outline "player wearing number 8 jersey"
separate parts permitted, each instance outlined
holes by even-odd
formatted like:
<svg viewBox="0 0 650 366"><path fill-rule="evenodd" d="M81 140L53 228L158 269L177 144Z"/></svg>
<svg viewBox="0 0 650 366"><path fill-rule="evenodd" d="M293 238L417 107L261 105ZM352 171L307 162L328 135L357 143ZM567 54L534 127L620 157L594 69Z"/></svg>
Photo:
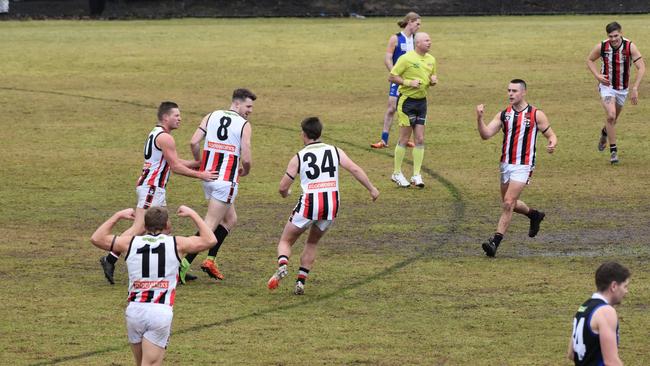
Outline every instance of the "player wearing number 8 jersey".
<svg viewBox="0 0 650 366"><path fill-rule="evenodd" d="M567 352L567 357L574 362L576 366L618 366L622 364L618 354L619 331L617 313L613 306L620 303L628 291L630 272L627 268L615 262L605 262L597 269L595 279L597 290L591 297L579 307L573 320L572 333Z"/></svg>
<svg viewBox="0 0 650 366"><path fill-rule="evenodd" d="M150 207L144 215L145 235L110 235L116 223L123 219L135 220L135 212L132 208L117 212L97 229L91 238L91 243L104 250L115 250L126 253L126 261L129 274L129 284L128 305L125 312L128 337L137 365L158 365L162 363L170 334L179 268L181 255L192 253L207 249L216 243L216 238L210 229L195 211L185 206L180 206L177 213L180 217L189 217L198 228L198 235L190 237L168 236L171 228L166 207Z"/></svg>
<svg viewBox="0 0 650 366"><path fill-rule="evenodd" d="M179 158L176 149L175 141L170 132L180 127L181 117L179 106L173 102L166 101L161 103L158 109L158 122L145 140L144 149L144 161L141 175L136 184L137 203L135 211L135 219L132 226L123 233L123 235L141 235L144 231L144 215L147 208L154 206L166 206L166 188L171 172L208 181L217 176L211 170L201 171L196 170L199 166L199 161L184 160ZM120 254L119 252L110 252L109 254L100 258L100 262L107 280L112 284L114 283L113 275L116 262Z"/></svg>
<svg viewBox="0 0 650 366"><path fill-rule="evenodd" d="M357 165L341 150L334 146L325 144L320 141L322 125L318 117L309 117L302 121L302 139L305 147L301 150L290 160L285 174L281 180L279 191L282 197L287 197L290 193L290 187L296 177L300 178L301 186L303 192L293 212L285 226L278 245L278 269L269 280L267 286L272 290L278 287L279 281L288 274L287 264L291 254L291 247L304 231L310 228L309 236L303 250L300 261L300 266L295 287L294 293L300 295L304 293L305 282L314 262L316 254L316 246L321 238L332 224L337 215L339 207L339 167L346 169L369 191L373 201L377 199L379 192L372 184L364 171Z"/></svg>
<svg viewBox="0 0 650 366"><path fill-rule="evenodd" d="M219 175L217 179L203 184L205 196L208 201L208 208L205 218L206 223L214 232L217 238L217 242L201 265L201 269L214 279L224 279L215 262L217 254L226 237L235 225L237 219L234 202L238 192L239 178L248 174L251 166L251 126L247 119L253 110L253 104L257 96L247 89L237 89L233 92L231 105L229 110L217 110L204 117L191 139L190 146L195 159L200 160L200 170L215 170ZM181 265L181 281L185 283L185 276L197 254L192 254L184 258Z"/></svg>

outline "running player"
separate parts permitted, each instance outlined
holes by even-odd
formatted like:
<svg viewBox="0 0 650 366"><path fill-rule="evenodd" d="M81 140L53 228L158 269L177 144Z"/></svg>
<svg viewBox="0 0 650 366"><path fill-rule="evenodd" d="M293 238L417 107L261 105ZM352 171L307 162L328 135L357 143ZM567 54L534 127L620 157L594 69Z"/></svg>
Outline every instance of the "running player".
<svg viewBox="0 0 650 366"><path fill-rule="evenodd" d="M404 30L392 35L389 39L387 49L385 56L384 63L388 70L390 72L399 58L405 53L414 49L414 35L419 29L421 25L420 16L414 12L408 12L403 19L397 22L398 26ZM373 148L385 148L389 146L389 134L395 112L397 107L398 91L399 84L394 83L390 83L387 109L384 117L383 128L380 141L370 145ZM412 142L408 141L408 147L415 147Z"/></svg>
<svg viewBox="0 0 650 366"><path fill-rule="evenodd" d="M146 209L153 206L166 206L166 188L171 172L208 181L217 177L217 173L210 171L198 171L199 162L180 159L177 154L175 141L170 132L180 127L181 115L178 105L173 102L166 101L161 103L157 111L158 122L145 140L144 149L144 161L142 173L136 184L137 203L135 211L135 218L131 227L125 231L122 235L132 236L144 234L144 217ZM115 264L120 255L120 251L110 251L107 255L100 258L100 262L105 276L110 284L114 284L114 274Z"/></svg>
<svg viewBox="0 0 650 366"><path fill-rule="evenodd" d="M598 366L603 365L619 366L623 365L618 353L619 330L617 312L613 306L621 303L628 291L630 272L627 268L615 262L605 262L597 270L595 276L597 291L585 302L579 307L573 320L572 334L568 346L567 357L574 362L576 366Z"/></svg>
<svg viewBox="0 0 650 366"><path fill-rule="evenodd" d="M285 174L281 180L279 188L280 195L285 199L290 193L290 188L295 178L299 177L303 192L293 212L285 226L278 245L278 269L269 280L267 286L272 290L278 287L280 280L288 275L288 262L291 255L292 246L302 233L311 226L308 238L303 250L300 261L300 266L294 291L295 295L303 295L305 282L315 260L318 242L333 223L337 215L339 207L339 165L350 172L369 192L373 201L379 196L379 192L372 184L364 171L349 158L344 151L334 146L325 144L320 141L323 125L317 117L310 117L302 120L302 139L305 147L301 150L290 160Z"/></svg>
<svg viewBox="0 0 650 366"><path fill-rule="evenodd" d="M200 160L200 171L213 170L219 174L217 179L203 184L205 196L208 201L208 209L204 220L214 232L218 242L209 250L207 258L201 263L201 269L212 278L221 280L225 278L215 263L217 254L226 237L233 228L237 219L234 202L238 192L239 177L245 176L249 173L251 166L251 126L247 119L252 112L256 95L247 89L237 89L233 92L230 110L217 110L205 116L192 137L190 143L192 152L195 159ZM180 277L182 284L196 255L191 253L182 260ZM203 141L203 150L201 154L201 145Z"/></svg>
<svg viewBox="0 0 650 366"><path fill-rule="evenodd" d="M429 86L437 84L436 61L434 57L428 53L431 46L431 39L427 33L417 33L415 37L415 49L401 57L390 72L389 81L399 85L399 99L397 105L398 119L400 130L399 140L395 147L394 160L394 171L391 178L399 187L409 187L410 185L402 173L401 169L406 150L407 143L411 135L414 135L415 146L412 152L413 158L413 174L410 183L422 189L424 185L420 172L424 154L424 135L427 111L427 97Z"/></svg>
<svg viewBox="0 0 650 366"><path fill-rule="evenodd" d="M502 211L495 235L481 245L488 257L494 257L511 221L513 212L525 215L530 219L529 237L537 236L541 221L546 217L544 213L528 207L524 202L518 199L529 181L535 167L536 151L536 138L539 130L548 140L547 153L554 153L557 143L557 138L551 127L545 114L540 110L528 104L525 99L526 93L526 82L520 79L513 79L508 86L508 93L510 105L504 110L500 112L486 125L483 120L484 108L483 104L476 106L478 132L483 140L490 138L502 130L504 134L500 166Z"/></svg>
<svg viewBox="0 0 650 366"><path fill-rule="evenodd" d="M171 228L166 207L152 207L146 211L144 217L145 235L111 235L114 225L122 219L134 220L136 216L135 211L131 208L117 212L97 229L91 238L92 243L101 249L122 252L127 252L125 256L129 278L128 305L125 312L128 338L137 365L161 365L163 360L170 335L179 269L180 259L185 253L192 253L207 249L216 243L216 237L195 211L185 206L179 206L177 213L179 217L189 217L197 227L199 235L190 237L168 236Z"/></svg>
<svg viewBox="0 0 650 366"><path fill-rule="evenodd" d="M615 164L619 162L617 146L616 124L628 94L629 78L631 69L629 65L634 64L637 70L634 83L630 91L630 97L633 105L638 104L638 89L645 72L645 63L636 45L622 36L622 26L616 22L611 22L606 27L608 38L595 46L590 53L587 59L587 66L599 83L598 87L606 116L606 123L602 129L598 145L598 151L604 151L609 140L610 152L610 163ZM602 61L602 66L599 70L595 62L599 57Z"/></svg>

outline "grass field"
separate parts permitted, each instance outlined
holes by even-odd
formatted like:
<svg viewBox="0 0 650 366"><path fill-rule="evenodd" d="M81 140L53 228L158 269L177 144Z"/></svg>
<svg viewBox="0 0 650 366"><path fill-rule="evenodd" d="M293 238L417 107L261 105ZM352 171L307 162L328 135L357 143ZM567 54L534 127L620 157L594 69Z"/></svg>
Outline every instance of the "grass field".
<svg viewBox="0 0 650 366"><path fill-rule="evenodd" d="M242 181L237 201L238 225L223 246L217 260L227 279L216 284L194 268L200 279L179 289L172 336L165 363L172 365L344 365L563 365L573 313L593 290L593 271L603 260L618 259L634 271L629 293L619 311L621 333L620 354L627 365L649 365L650 253L649 144L650 84L642 83L639 106L626 105L619 127L620 165L610 167L607 154L595 151L604 115L584 60L591 47L604 38L609 16L530 17L424 18L421 30L431 33L440 82L430 98L424 168L425 190L400 190L390 181L392 150L373 151L367 145L379 139L388 86L382 61L387 39L396 30L395 19L295 19L0 22L0 100L4 109L0 132L2 156L0 194L0 320L0 365L132 365L123 319L127 281L124 263L119 262L115 287L106 284L97 261L102 252L88 243L91 232L113 212L135 204L134 185L141 166L142 143L155 121L155 107L164 99L180 103L184 122L174 133L182 158L190 158L189 139L204 113L228 107L232 89L247 86L259 95L251 121L253 128L253 169ZM264 287L275 266L277 239L298 195L282 200L275 191L289 159L301 146L298 121L313 114L325 121L324 141L338 145L363 167L382 194L375 204L349 174L342 175L342 207L336 225L324 239L303 297L294 297L290 279L272 294ZM499 214L498 171L500 136L483 143L475 130L474 105L486 102L488 117L506 106L506 83L517 76L529 82L529 101L546 112L559 138L558 150L552 156L538 150L538 168L522 199L548 213L537 238L527 238L527 220L516 216L495 260L485 258L479 244L493 232ZM182 203L206 212L200 182L180 176L171 177L167 200L173 210ZM616 17L642 52L650 53L650 15ZM173 218L176 234L193 233L189 222ZM298 255L290 261L291 272L298 269Z"/></svg>

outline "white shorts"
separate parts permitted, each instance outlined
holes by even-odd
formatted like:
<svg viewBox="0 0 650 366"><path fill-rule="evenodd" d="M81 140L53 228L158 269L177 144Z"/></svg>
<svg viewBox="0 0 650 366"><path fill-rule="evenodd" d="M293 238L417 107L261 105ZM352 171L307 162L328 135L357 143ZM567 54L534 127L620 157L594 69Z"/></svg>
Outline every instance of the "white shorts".
<svg viewBox="0 0 650 366"><path fill-rule="evenodd" d="M153 186L144 185L136 187L137 201L137 207L147 209L152 206L165 207L166 205L166 193L165 189Z"/></svg>
<svg viewBox="0 0 650 366"><path fill-rule="evenodd" d="M508 183L510 180L527 184L529 184L534 168L530 165L500 163L500 179L502 184Z"/></svg>
<svg viewBox="0 0 650 366"><path fill-rule="evenodd" d="M141 343L143 337L152 343L162 348L166 348L170 337L173 315L173 311L171 307L167 305L161 304L144 303L130 302L125 311L126 324L129 343L134 344Z"/></svg>
<svg viewBox="0 0 650 366"><path fill-rule="evenodd" d="M601 84L600 83L598 87L602 99L608 96L616 97L616 105L623 106L626 100L628 92L628 89L620 90L615 89L610 86L606 86Z"/></svg>
<svg viewBox="0 0 650 366"><path fill-rule="evenodd" d="M293 212L289 219L292 224L301 229L306 228L310 225L313 224L317 226L323 232L329 229L334 222L334 220L310 220L295 212Z"/></svg>
<svg viewBox="0 0 650 366"><path fill-rule="evenodd" d="M203 186L206 200L212 199L220 201L229 204L233 203L238 192L238 184L235 182L231 182L216 180L218 181L203 182Z"/></svg>

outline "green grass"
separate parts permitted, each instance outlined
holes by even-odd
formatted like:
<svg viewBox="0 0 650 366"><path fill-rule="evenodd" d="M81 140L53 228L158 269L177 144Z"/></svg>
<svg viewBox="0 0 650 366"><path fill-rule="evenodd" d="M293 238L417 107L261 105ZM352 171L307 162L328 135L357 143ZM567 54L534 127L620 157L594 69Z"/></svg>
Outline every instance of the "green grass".
<svg viewBox="0 0 650 366"><path fill-rule="evenodd" d="M106 285L96 259L103 253L89 244L89 236L112 212L132 205L144 138L155 121L155 106L164 99L180 103L184 122L174 134L181 156L189 159L188 140L204 114L228 106L232 89L247 86L259 95L253 116L253 170L242 182L237 200L239 223L222 248L218 262L227 279L216 284L205 278L179 289L167 364L294 365L298 364L549 365L569 364L563 360L575 308L593 291L593 271L605 259L618 259L634 271L630 293L619 310L621 329L620 355L626 364L646 366L650 299L648 225L650 220L647 117L650 113L648 81L643 82L639 106L626 105L619 126L620 165L613 168L595 146L603 116L593 80L583 61L591 48L603 38L608 16L424 18L422 30L431 33L440 77L430 100L423 191L398 189L389 181L393 151L373 151L367 146L378 139L386 103L387 75L382 62L387 36L397 31L393 19L275 19L217 20L0 22L2 61L0 80L2 154L0 196L0 275L4 300L0 305L0 364L132 365L123 319L127 281L123 261L118 265L116 286ZM290 279L272 294L264 286L274 268L277 239L298 195L282 200L276 190L289 158L300 148L299 120L316 114L325 121L324 141L338 145L364 168L382 194L375 204L349 174L343 174L340 219L323 241L303 298L291 295ZM529 102L545 110L560 140L553 156L538 150L538 168L522 199L548 213L538 238L527 238L527 221L516 216L495 260L486 260L478 244L493 232L499 212L497 162L501 137L483 143L475 130L474 105L486 102L489 117L505 107L507 81L518 76L529 82ZM199 181L173 175L167 194L171 209L185 203L204 213L205 205ZM617 17L642 52L650 52L650 18L645 15ZM173 218L177 234L193 233L190 223ZM297 270L302 241L295 248L290 270Z"/></svg>

